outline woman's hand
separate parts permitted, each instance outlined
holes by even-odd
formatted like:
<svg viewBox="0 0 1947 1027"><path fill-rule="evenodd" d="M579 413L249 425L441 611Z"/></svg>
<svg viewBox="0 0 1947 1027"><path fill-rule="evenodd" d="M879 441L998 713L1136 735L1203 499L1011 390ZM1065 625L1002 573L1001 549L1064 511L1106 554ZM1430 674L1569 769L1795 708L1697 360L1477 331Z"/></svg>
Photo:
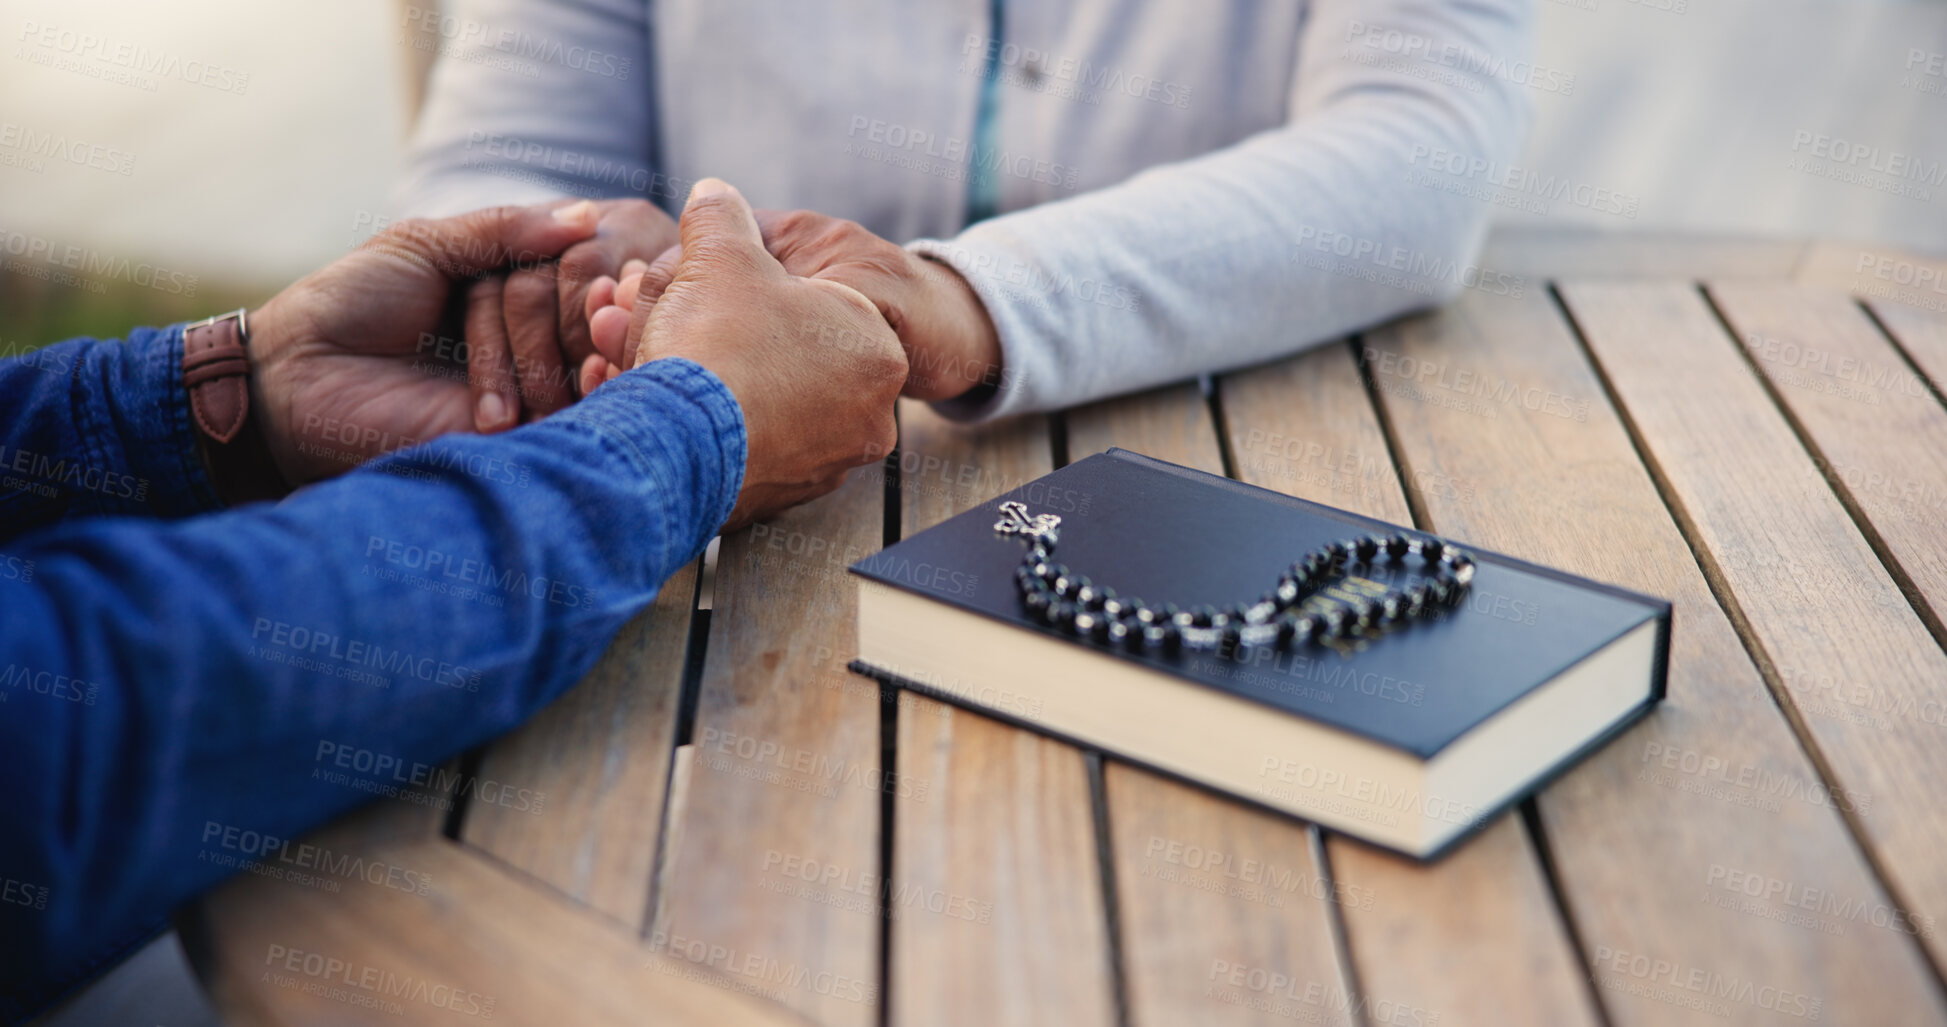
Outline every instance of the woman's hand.
<svg viewBox="0 0 1947 1027"><path fill-rule="evenodd" d="M867 296L898 337L907 354L910 369L903 393L924 400L945 400L1000 381L1002 355L995 327L974 290L952 268L909 252L848 221L808 211L755 212L768 251L793 275L842 283ZM682 257L680 246L661 255L640 275L626 275L620 282L598 281L587 295L589 333L600 356L585 362L580 382L585 392L634 363L644 324Z"/></svg>

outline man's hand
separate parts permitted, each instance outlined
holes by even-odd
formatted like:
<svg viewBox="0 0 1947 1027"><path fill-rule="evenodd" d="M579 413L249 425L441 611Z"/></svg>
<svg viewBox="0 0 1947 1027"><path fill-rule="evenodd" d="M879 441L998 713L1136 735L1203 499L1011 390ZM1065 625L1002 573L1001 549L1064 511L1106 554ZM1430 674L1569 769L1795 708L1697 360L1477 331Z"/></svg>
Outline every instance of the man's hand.
<svg viewBox="0 0 1947 1027"><path fill-rule="evenodd" d="M753 213L739 192L716 178L697 182L680 221L682 254L646 321L635 351L636 363L681 356L708 368L731 389L744 413L749 452L742 491L726 528L739 526L836 489L850 468L883 459L896 442L895 402L909 369L899 343L871 301L852 288L834 281L793 277L767 252Z"/></svg>
<svg viewBox="0 0 1947 1027"><path fill-rule="evenodd" d="M252 357L251 398L254 420L286 482L294 487L336 474L375 456L442 434L472 430L477 422L508 423L506 401L482 380L469 381L429 370L421 358L423 339L435 337L452 288L491 272L549 261L596 231L597 211L589 201L552 207L500 207L439 220L400 221L350 254L283 291L250 316Z"/></svg>
<svg viewBox="0 0 1947 1027"><path fill-rule="evenodd" d="M756 213L768 249L790 274L849 285L870 299L904 346L911 366L904 394L925 400L949 399L1000 381L1002 357L997 332L981 301L964 279L948 265L920 257L871 233L856 223L806 211ZM589 292L587 314L594 343L609 365L632 366L632 346L682 256L680 249L659 255L640 279L628 275L611 293L605 285ZM601 365L583 375L584 390L599 382L609 368Z"/></svg>

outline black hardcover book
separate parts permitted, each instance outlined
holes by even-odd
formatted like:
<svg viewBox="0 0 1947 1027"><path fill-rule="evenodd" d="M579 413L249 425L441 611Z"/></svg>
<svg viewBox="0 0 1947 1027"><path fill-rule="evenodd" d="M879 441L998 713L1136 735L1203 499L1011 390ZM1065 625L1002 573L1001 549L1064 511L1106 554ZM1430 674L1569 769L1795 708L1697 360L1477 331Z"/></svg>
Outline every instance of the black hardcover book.
<svg viewBox="0 0 1947 1027"><path fill-rule="evenodd" d="M1026 614L1014 576L1029 542L994 530L1003 500L1061 517L1055 560L1125 596L1184 607L1256 601L1298 557L1338 539L1401 530L1378 521L1118 449L1067 466L860 561L858 671L1425 859L1434 857L1646 713L1664 692L1671 604L1467 546L1477 569L1468 589L1449 605L1353 640L1217 651L1118 646L1062 631ZM1408 587L1427 574L1417 560L1382 560L1349 570L1367 588Z"/></svg>

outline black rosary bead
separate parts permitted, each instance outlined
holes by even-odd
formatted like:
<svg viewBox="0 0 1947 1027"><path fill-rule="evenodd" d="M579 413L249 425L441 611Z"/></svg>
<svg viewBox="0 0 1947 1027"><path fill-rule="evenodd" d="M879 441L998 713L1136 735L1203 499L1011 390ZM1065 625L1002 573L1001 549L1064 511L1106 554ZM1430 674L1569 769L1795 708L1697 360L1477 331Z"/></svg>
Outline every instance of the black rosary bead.
<svg viewBox="0 0 1947 1027"><path fill-rule="evenodd" d="M1297 602L1303 594L1299 584L1293 577L1288 575L1280 580L1271 598L1279 608L1289 607Z"/></svg>
<svg viewBox="0 0 1947 1027"><path fill-rule="evenodd" d="M1136 597L1126 598L1053 560L1055 538L1050 514L1028 521L1022 504L1010 504L1015 519L996 526L999 532L1031 536L1031 546L1013 576L1024 610L1031 617L1059 630L1137 651L1144 649L1218 651L1226 657L1240 657L1242 649L1342 639L1459 601L1477 572L1470 555L1435 538L1413 536L1403 532L1347 538L1328 543L1302 556L1256 602L1213 606L1205 603L1186 611L1169 602L1152 608ZM1348 596L1315 611L1300 611L1327 575L1345 574L1350 566L1369 567L1383 555L1396 563L1411 555L1421 557L1428 579L1373 595Z"/></svg>
<svg viewBox="0 0 1947 1027"><path fill-rule="evenodd" d="M1239 643L1246 647L1256 647L1274 644L1280 641L1280 626L1274 622L1269 623L1245 625L1239 632Z"/></svg>

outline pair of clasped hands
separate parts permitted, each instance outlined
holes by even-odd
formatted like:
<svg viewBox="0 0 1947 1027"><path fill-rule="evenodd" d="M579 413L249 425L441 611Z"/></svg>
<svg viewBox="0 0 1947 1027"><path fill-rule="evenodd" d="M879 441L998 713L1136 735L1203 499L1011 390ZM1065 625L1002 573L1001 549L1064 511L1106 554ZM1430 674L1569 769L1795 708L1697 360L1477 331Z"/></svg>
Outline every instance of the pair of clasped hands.
<svg viewBox="0 0 1947 1027"><path fill-rule="evenodd" d="M850 468L882 459L895 445L895 398L948 399L991 379L1000 358L994 328L976 295L953 269L916 256L850 222L808 212L755 212L737 190L718 179L698 181L677 224L644 200L566 202L490 209L446 219L399 221L344 258L283 291L251 316L252 395L258 429L287 485L303 485L345 470L340 436L321 446L320 426L355 425L363 438L380 440L358 459L381 455L390 440L423 440L455 431L500 432L554 413L638 364L669 357L687 358L711 371L732 391L744 415L749 453L742 492L728 526L745 524L836 489ZM464 306L466 378L427 373L424 351L455 304Z"/></svg>

